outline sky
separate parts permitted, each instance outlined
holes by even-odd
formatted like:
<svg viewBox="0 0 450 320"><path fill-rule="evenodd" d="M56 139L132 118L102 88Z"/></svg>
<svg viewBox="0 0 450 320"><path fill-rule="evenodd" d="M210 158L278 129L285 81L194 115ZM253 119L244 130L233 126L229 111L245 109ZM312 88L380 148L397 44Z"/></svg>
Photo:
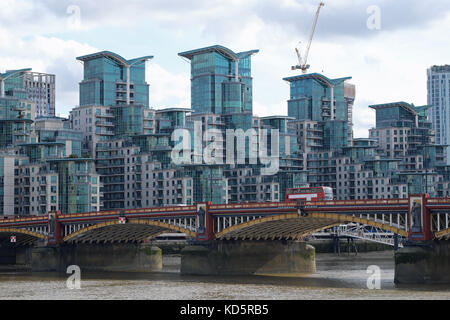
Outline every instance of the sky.
<svg viewBox="0 0 450 320"><path fill-rule="evenodd" d="M156 109L171 107L190 107L190 65L177 53L218 44L237 52L259 49L259 53L252 58L252 73L254 80L254 114L260 116L287 115L287 101L289 97L289 84L281 79L299 74L290 68L298 63L295 48L298 44L304 53L319 0L121 0L0 0L0 71L27 68L56 75L56 114L65 117L78 104L78 86L83 76L82 64L76 57L104 50L112 51L128 59L150 55L155 58L147 63L147 81L150 85L150 106ZM354 109L354 137L368 137L368 129L375 127L375 111L367 107L373 104L402 101L419 105L427 104L426 70L431 66L450 64L450 0L324 0L325 4L321 11L308 62L311 66L310 72L319 72L330 78L353 77L349 82L356 85L356 99Z"/></svg>

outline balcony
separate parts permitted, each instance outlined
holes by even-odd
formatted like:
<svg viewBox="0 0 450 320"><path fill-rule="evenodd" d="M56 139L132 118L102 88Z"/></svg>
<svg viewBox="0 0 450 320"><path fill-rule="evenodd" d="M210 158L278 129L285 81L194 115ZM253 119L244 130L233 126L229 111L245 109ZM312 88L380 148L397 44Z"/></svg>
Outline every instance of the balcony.
<svg viewBox="0 0 450 320"><path fill-rule="evenodd" d="M100 121L96 121L95 123L97 126L110 127L114 127L115 125L111 122Z"/></svg>
<svg viewBox="0 0 450 320"><path fill-rule="evenodd" d="M98 118L109 118L107 119L115 118L114 114L111 112L107 112L105 113L97 113L96 116Z"/></svg>
<svg viewBox="0 0 450 320"><path fill-rule="evenodd" d="M114 134L114 132L113 131L109 131L101 130L95 133L101 135L106 135L113 136Z"/></svg>

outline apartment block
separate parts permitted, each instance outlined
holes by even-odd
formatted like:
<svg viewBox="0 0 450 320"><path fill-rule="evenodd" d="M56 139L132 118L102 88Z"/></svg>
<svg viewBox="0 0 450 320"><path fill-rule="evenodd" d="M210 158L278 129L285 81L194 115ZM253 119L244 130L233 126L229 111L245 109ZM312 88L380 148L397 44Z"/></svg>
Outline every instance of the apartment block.
<svg viewBox="0 0 450 320"><path fill-rule="evenodd" d="M3 74L0 74L0 96L4 96L13 91L22 90L26 93L26 99L32 102L35 106L33 117L37 118L43 116L55 116L55 108L56 96L55 92L56 88L56 84L55 75L37 72L33 72L32 69L22 69L20 70L10 70Z"/></svg>

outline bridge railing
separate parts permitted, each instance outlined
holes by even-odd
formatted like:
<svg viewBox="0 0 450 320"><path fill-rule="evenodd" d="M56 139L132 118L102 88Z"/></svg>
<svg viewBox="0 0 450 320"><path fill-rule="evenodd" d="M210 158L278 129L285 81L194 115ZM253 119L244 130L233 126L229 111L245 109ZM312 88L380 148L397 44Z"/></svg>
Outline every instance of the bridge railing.
<svg viewBox="0 0 450 320"><path fill-rule="evenodd" d="M430 198L426 199L426 204L431 204L429 205L438 204L446 204L450 205L450 197L445 197L447 198Z"/></svg>
<svg viewBox="0 0 450 320"><path fill-rule="evenodd" d="M305 207L312 206L354 206L363 205L361 206L368 205L403 205L408 206L408 199L380 199L378 200L344 200L322 201L310 201L305 203Z"/></svg>
<svg viewBox="0 0 450 320"><path fill-rule="evenodd" d="M116 210L106 211L88 212L84 213L64 214L59 217L64 218L83 217L100 216L116 215L125 214L155 214L162 213L160 214L171 212L183 212L190 211L190 213L196 212L196 206L175 206L173 207L147 208L137 209Z"/></svg>
<svg viewBox="0 0 450 320"><path fill-rule="evenodd" d="M21 223L26 222L41 222L39 221L47 220L48 222L48 215L43 215L43 216L23 217L17 218L13 217L9 217L6 219L0 219L0 227L3 225L8 225Z"/></svg>

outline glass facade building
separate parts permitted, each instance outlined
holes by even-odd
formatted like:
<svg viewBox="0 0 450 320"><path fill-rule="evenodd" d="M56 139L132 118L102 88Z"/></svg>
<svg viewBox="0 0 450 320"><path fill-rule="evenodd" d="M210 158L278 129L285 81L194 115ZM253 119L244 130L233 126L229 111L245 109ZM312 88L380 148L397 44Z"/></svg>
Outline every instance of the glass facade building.
<svg viewBox="0 0 450 320"><path fill-rule="evenodd" d="M282 79L290 83L290 98L288 101L288 116L301 121L307 121L328 122L325 126L326 131L329 132L337 138L333 139L328 139L327 146L332 146L343 147L352 144L353 109L353 105L355 98L355 86L345 82L352 77L339 78L337 79L330 79L321 74L314 73L290 77Z"/></svg>
<svg viewBox="0 0 450 320"><path fill-rule="evenodd" d="M450 65L443 66L433 66L427 70L428 105L433 106L428 111L428 115L433 125L435 132L435 140L436 144L447 146L450 145ZM447 159L447 164L450 165L450 148L446 146Z"/></svg>
<svg viewBox="0 0 450 320"><path fill-rule="evenodd" d="M87 159L80 158L76 159L62 159L50 160L48 169L52 172L58 173L58 208L63 213L77 213L97 211L100 209L100 183L99 178L95 171L94 159Z"/></svg>
<svg viewBox="0 0 450 320"><path fill-rule="evenodd" d="M141 105L145 107L149 107L149 86L145 80L145 65L146 61L154 57L149 56L128 60L114 53L107 51L96 53L76 58L84 63L84 78L80 85L80 106L98 105L105 106L111 106L131 104Z"/></svg>
<svg viewBox="0 0 450 320"><path fill-rule="evenodd" d="M282 79L290 83L290 99L288 102L288 116L292 117L299 120L305 120L322 121L333 120L348 121L348 108L344 91L344 83L352 77L336 79L330 79L320 74L315 73L296 76ZM331 100L335 101L331 109Z"/></svg>
<svg viewBox="0 0 450 320"><path fill-rule="evenodd" d="M1 90L0 96L9 95L15 90L22 90L26 95L26 99L34 103L35 105L35 117L46 116L55 116L55 90L56 88L55 75L35 72L32 72L32 69L22 69L20 70L12 70L0 75L0 84Z"/></svg>
<svg viewBox="0 0 450 320"><path fill-rule="evenodd" d="M258 50L236 53L229 49L218 45L213 46L180 53L179 56L189 59L191 63L191 108L195 114L217 114L224 115L225 121L239 128L246 130L251 129L251 120L253 108L253 80L251 76L251 56L259 52Z"/></svg>
<svg viewBox="0 0 450 320"><path fill-rule="evenodd" d="M149 86L145 81L145 63L151 56L128 60L108 50L76 58L84 63L84 77L80 85L80 105L71 111L69 119L50 117L35 117L35 105L23 84L27 69L1 74L2 93L0 101L0 208L8 214L35 215L58 209L65 213L193 204L197 202L234 203L283 201L287 188L328 186L333 188L336 200L351 199L407 198L408 194L427 192L432 196L450 196L450 166L446 165L445 145L435 143L432 119L439 122L441 135L448 123L441 121L447 111L437 109L435 105L446 101L448 86L446 68L434 68L429 83L433 106L416 106L403 102L399 102L370 106L376 113L376 127L370 130L369 138L353 139L353 105L355 98L355 86L349 83L350 77L331 79L316 72L282 79L290 83L290 96L288 102L288 115L258 117L253 115L253 82L251 70L252 57L258 50L236 53L227 48L217 45L178 54L191 62L191 109L171 108L156 110L149 108ZM176 129L185 129L190 133L191 153L181 164L175 164L172 153L175 143L171 136ZM274 135L278 133L279 157L268 162L279 164L275 172L266 173L269 166L260 153L256 162L250 162L250 148L260 150L262 133L267 131L268 156L274 156ZM211 164L205 160L207 154L223 154L224 161ZM201 147L195 148L193 132L202 134ZM233 149L234 161L226 162L227 148ZM245 133L245 145L237 135L239 128ZM234 144L227 144L226 137L233 132ZM208 129L216 129L213 135L204 135Z"/></svg>
<svg viewBox="0 0 450 320"><path fill-rule="evenodd" d="M35 116L35 103L28 99L28 95L23 85L23 72L27 72L31 69L24 69L22 70L10 71L4 74L0 74L0 83L1 87L0 92L0 148L10 148L22 143L28 143L33 141L32 127Z"/></svg>

